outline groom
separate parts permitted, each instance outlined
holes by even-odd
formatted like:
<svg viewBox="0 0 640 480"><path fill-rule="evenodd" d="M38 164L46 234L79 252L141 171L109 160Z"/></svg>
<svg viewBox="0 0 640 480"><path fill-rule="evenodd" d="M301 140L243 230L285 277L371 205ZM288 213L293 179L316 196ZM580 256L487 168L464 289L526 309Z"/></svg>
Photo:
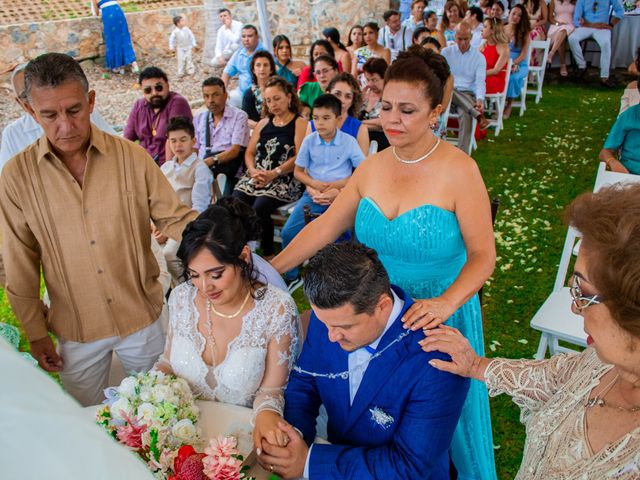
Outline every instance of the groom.
<svg viewBox="0 0 640 480"><path fill-rule="evenodd" d="M401 318L413 302L400 288L390 286L389 278L375 251L362 245L341 243L327 246L312 258L306 272L304 287L313 309L306 340L285 392L285 420L279 426L291 439L285 448L263 443L259 459L264 467L286 478L333 479L403 479L414 478L449 480L449 447L470 384L465 379L438 371L428 364L432 358L445 358L440 354L422 352L418 342L424 338L423 333L403 329ZM316 435L316 419L321 403L328 411L328 438L330 445L312 443Z"/></svg>

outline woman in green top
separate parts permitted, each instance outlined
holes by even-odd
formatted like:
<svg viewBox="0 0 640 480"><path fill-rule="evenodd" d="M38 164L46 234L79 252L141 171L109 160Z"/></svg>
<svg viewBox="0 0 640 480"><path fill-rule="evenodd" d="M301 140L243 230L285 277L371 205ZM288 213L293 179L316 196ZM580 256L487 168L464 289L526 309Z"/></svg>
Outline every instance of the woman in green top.
<svg viewBox="0 0 640 480"><path fill-rule="evenodd" d="M316 98L325 92L330 82L338 73L338 65L335 59L330 56L324 55L317 58L314 63L315 68L313 72L317 80L316 82L308 82L302 85L299 91L299 99L305 107L302 115L307 118L310 113L312 105Z"/></svg>
<svg viewBox="0 0 640 480"><path fill-rule="evenodd" d="M640 175L640 104L629 108L619 115L610 131L599 156L600 160L604 161L611 170L616 172Z"/></svg>

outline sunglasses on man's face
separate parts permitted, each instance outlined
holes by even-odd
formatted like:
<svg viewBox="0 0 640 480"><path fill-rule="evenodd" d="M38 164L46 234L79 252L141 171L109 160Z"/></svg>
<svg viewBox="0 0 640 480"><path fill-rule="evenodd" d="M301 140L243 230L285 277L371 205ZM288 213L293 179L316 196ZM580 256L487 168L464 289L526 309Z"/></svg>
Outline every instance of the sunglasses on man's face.
<svg viewBox="0 0 640 480"><path fill-rule="evenodd" d="M146 95L151 94L153 90L158 93L162 92L164 89L164 85L160 83L159 83L154 86L148 86L143 89L143 91Z"/></svg>

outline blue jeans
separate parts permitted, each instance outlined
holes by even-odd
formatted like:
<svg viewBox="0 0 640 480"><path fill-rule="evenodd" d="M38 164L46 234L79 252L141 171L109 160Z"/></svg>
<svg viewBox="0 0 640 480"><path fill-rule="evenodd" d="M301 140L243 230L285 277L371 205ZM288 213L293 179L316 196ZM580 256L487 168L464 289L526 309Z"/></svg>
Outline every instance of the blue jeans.
<svg viewBox="0 0 640 480"><path fill-rule="evenodd" d="M305 226L304 215L304 206L309 205L313 214L320 214L325 212L330 207L314 203L306 190L296 204L292 213L286 222L281 232L282 240L282 246L284 249ZM290 281L297 277L298 273L298 268L294 268L284 274L285 280Z"/></svg>

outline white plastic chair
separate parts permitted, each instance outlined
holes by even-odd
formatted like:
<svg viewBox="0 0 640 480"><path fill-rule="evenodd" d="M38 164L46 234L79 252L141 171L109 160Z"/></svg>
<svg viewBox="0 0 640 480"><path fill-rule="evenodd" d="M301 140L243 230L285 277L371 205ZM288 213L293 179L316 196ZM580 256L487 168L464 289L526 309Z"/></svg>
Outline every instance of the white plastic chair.
<svg viewBox="0 0 640 480"><path fill-rule="evenodd" d="M496 138L504 127L503 122L503 115L506 102L506 97L512 66L512 60L510 57L506 66L505 85L503 91L499 93L487 94L485 97L485 113L488 113L492 117L487 127L494 127L494 134Z"/></svg>
<svg viewBox="0 0 640 480"><path fill-rule="evenodd" d="M538 103L542 97L542 90L550 45L550 40L537 40L531 42L531 51L541 50L543 52L541 64L537 66L529 65L529 74L528 79L525 85L526 87L526 94L531 95L535 95L535 102Z"/></svg>
<svg viewBox="0 0 640 480"><path fill-rule="evenodd" d="M458 127L447 127L447 131L446 140L457 147L459 143L458 140L460 120L460 115L457 113L452 113L450 109L452 101L450 104L446 112L446 119L447 124L449 119L455 119L458 123ZM477 122L476 118L472 118L471 132L471 139L469 143L468 151L464 152L471 156L472 151L477 147L475 140L475 133ZM449 135L450 132L455 133L454 137Z"/></svg>
<svg viewBox="0 0 640 480"><path fill-rule="evenodd" d="M558 345L560 340L576 345L585 346L587 336L584 330L582 318L571 311L571 298L569 292L569 288L565 286L569 266L575 245L580 236L579 232L569 226L562 253L559 266L552 292L533 317L530 323L531 327L542 332L535 359L544 359L548 348L551 356L559 352L570 352L574 350ZM602 162L599 167L593 191L597 191L603 187L617 183L640 183L640 175L624 174L606 171L606 165Z"/></svg>
<svg viewBox="0 0 640 480"><path fill-rule="evenodd" d="M519 96L520 100L514 100L512 103L512 108L519 107L520 111L519 115L523 116L526 109L526 101L527 81L526 77ZM532 51L531 44L526 57L526 64L530 65L531 61Z"/></svg>
<svg viewBox="0 0 640 480"><path fill-rule="evenodd" d="M227 176L223 173L219 173L216 177L213 183L214 203L218 200L223 197L227 181Z"/></svg>

